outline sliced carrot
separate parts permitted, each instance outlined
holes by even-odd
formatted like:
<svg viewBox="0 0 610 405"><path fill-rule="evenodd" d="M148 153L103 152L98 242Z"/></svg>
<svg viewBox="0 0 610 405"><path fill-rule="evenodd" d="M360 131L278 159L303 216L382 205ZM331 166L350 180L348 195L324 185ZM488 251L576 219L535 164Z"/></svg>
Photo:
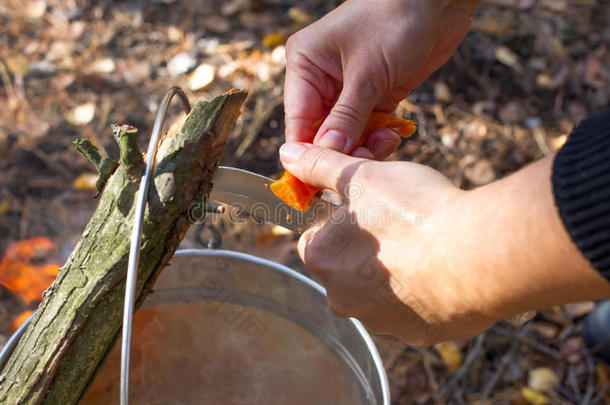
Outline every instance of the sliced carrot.
<svg viewBox="0 0 610 405"><path fill-rule="evenodd" d="M285 171L282 177L270 185L271 191L290 206L300 211L305 211L309 208L312 199L320 190L319 188L306 184L289 172ZM404 139L410 136L418 129L414 121L399 118L387 113L377 112L373 112L369 118L366 124L359 142L354 147L354 149L364 143L370 134L379 128L385 127L397 130ZM314 124L314 130L318 129L322 122L321 119Z"/></svg>
<svg viewBox="0 0 610 405"><path fill-rule="evenodd" d="M312 198L318 193L319 188L306 184L293 175L292 173L285 171L281 178L270 185L271 191L282 200L292 207L300 211L304 211L308 209Z"/></svg>

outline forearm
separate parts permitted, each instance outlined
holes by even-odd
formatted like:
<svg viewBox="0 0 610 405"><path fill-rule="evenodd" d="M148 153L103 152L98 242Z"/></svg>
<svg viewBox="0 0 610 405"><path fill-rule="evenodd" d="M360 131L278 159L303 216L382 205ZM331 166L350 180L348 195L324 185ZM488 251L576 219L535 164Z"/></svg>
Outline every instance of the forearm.
<svg viewBox="0 0 610 405"><path fill-rule="evenodd" d="M455 261L462 264L458 269L472 275L474 299L480 298L481 311L493 317L502 318L522 311L570 302L610 297L610 284L591 265L583 256L570 238L564 227L554 202L551 185L552 155L524 168L513 175L480 188L464 193L458 204L458 217L452 221L450 251L447 257L460 257Z"/></svg>

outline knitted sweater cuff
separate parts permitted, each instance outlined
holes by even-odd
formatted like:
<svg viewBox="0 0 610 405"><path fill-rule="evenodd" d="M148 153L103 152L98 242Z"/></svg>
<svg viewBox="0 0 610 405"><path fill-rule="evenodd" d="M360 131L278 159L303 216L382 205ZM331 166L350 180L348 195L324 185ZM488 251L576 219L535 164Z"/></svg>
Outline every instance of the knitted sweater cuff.
<svg viewBox="0 0 610 405"><path fill-rule="evenodd" d="M555 202L564 225L571 238L590 263L605 277L610 281L610 108L599 114L578 124L571 133L566 143L555 157L552 175L552 184Z"/></svg>

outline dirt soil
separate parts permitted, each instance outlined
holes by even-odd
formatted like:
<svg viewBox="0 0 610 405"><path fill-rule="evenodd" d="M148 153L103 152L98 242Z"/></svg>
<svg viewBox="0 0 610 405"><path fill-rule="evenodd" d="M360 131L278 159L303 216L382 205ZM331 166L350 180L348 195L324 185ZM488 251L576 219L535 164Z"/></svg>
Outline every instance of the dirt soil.
<svg viewBox="0 0 610 405"><path fill-rule="evenodd" d="M243 113L229 139L222 163L276 177L281 171L277 151L283 140L283 81L285 64L283 43L290 34L334 8L339 1L302 0L195 0L177 1L3 0L0 4L0 228L0 258L15 241L43 236L50 239L55 247L33 262L60 263L66 258L95 207L91 189L93 169L70 143L78 137L85 137L114 158L118 151L111 134L110 123L128 123L140 129L142 146L146 144L162 92L174 84L185 88L191 99L210 98L233 87L250 91ZM397 114L417 121L420 129L390 159L410 160L436 168L462 188L472 188L492 181L560 148L575 123L610 104L610 2L603 0L486 0L475 15L473 28L451 60L400 104ZM478 337L423 349L409 347L389 338L377 337L391 385L393 404L496 403L610 404L609 368L580 339L581 320L592 308L591 302L541 310L533 321L520 328L502 322ZM235 224L217 217L213 227L195 226L184 241L183 247L219 246L262 256L308 273L296 255L296 238L266 224ZM37 303L26 303L3 285L0 289L0 345L9 335L16 316ZM177 102L171 114L181 113Z"/></svg>

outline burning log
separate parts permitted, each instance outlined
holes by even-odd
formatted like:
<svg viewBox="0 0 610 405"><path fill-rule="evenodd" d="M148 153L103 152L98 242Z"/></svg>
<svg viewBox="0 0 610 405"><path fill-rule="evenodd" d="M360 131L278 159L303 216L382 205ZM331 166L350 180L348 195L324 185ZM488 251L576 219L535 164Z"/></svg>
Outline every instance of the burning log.
<svg viewBox="0 0 610 405"><path fill-rule="evenodd" d="M97 166L102 178L98 185L103 189L98 206L75 247L53 284L43 293L43 300L30 324L0 375L0 403L14 403L75 404L83 394L98 367L112 347L120 332L129 246L137 192L144 165L136 143L135 132L126 130L117 133L122 156L118 165L103 163L103 159L85 143L79 143L79 148ZM155 174L151 181L144 220L137 285L137 305L142 303L158 275L171 258L190 225L187 213L190 205L205 198L211 190L211 182L224 147L228 133L237 118L247 93L240 91L231 91L208 102L198 102L186 119L173 125L159 148Z"/></svg>

